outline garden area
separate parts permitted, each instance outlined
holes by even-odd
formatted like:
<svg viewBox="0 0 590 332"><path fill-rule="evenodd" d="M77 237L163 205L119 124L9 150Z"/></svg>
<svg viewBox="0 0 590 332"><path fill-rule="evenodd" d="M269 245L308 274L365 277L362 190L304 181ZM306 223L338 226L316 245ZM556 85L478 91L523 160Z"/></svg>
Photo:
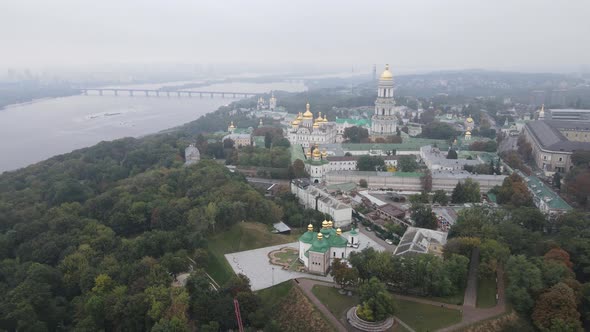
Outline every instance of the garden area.
<svg viewBox="0 0 590 332"><path fill-rule="evenodd" d="M269 259L271 264L275 265L280 266L285 270L297 271L301 272L305 270L304 266L298 259L298 250L293 248L288 247L284 247L280 249L273 251L269 253Z"/></svg>
<svg viewBox="0 0 590 332"><path fill-rule="evenodd" d="M300 234L295 230L289 235L276 234L271 232L268 225L252 222L242 222L234 225L228 230L212 236L208 239L208 251L210 259L206 270L217 283L223 284L231 278L234 274L233 270L224 255L230 253L260 248L270 246L295 242Z"/></svg>

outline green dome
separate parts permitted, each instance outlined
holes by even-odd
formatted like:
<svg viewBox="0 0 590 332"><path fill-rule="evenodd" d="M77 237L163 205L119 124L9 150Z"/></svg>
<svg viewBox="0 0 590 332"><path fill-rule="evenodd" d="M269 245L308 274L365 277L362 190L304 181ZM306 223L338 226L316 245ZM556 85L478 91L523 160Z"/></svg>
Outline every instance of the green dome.
<svg viewBox="0 0 590 332"><path fill-rule="evenodd" d="M316 233L312 231L308 231L306 232L300 236L299 241L306 243L312 243L315 238L317 233Z"/></svg>

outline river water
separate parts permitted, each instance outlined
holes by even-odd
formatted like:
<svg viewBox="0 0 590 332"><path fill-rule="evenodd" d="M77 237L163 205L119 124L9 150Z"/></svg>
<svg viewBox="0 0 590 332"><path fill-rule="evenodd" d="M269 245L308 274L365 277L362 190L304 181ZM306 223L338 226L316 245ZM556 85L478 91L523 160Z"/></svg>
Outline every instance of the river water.
<svg viewBox="0 0 590 332"><path fill-rule="evenodd" d="M94 95L68 97L42 100L27 104L14 105L0 111L0 172L17 169L53 156L81 148L91 146L101 141L131 136L136 137L160 131L192 121L207 113L214 111L220 106L236 100L229 97L223 98L197 97L146 97L139 94L132 98L124 94L117 96L111 96L106 93L102 96ZM203 87L194 90L245 92L261 93L276 90L294 92L306 90L302 82L246 83L237 82ZM157 88L162 85L150 85L150 88ZM128 88L139 88L139 86L124 86Z"/></svg>

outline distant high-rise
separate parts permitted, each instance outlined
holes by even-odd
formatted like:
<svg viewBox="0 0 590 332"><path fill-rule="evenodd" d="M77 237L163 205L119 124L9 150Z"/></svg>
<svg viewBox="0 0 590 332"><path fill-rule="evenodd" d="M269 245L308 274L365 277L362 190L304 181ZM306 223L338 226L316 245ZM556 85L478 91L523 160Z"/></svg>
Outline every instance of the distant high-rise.
<svg viewBox="0 0 590 332"><path fill-rule="evenodd" d="M543 90L535 90L531 92L531 98L530 102L533 106L537 106L538 107L545 103L545 91Z"/></svg>
<svg viewBox="0 0 590 332"><path fill-rule="evenodd" d="M563 89L554 89L556 90L552 90L551 97L551 105L555 106L559 106L563 107L566 106L566 93L567 91Z"/></svg>
<svg viewBox="0 0 590 332"><path fill-rule="evenodd" d="M373 82L376 81L377 77L376 79L376 64L373 65L372 76L372 80Z"/></svg>
<svg viewBox="0 0 590 332"><path fill-rule="evenodd" d="M378 84L378 94L375 103L375 111L372 119L371 136L388 136L396 134L397 126L397 117L395 114L395 102L393 97L394 87L393 76L389 69L389 65L386 65L384 70L381 75Z"/></svg>

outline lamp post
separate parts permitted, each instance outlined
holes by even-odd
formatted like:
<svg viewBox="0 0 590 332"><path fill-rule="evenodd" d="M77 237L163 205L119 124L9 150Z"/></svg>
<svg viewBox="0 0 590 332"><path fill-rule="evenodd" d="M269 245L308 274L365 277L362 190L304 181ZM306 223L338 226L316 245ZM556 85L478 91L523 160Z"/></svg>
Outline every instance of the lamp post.
<svg viewBox="0 0 590 332"><path fill-rule="evenodd" d="M272 268L272 286L274 286L274 272L275 268L273 266Z"/></svg>

